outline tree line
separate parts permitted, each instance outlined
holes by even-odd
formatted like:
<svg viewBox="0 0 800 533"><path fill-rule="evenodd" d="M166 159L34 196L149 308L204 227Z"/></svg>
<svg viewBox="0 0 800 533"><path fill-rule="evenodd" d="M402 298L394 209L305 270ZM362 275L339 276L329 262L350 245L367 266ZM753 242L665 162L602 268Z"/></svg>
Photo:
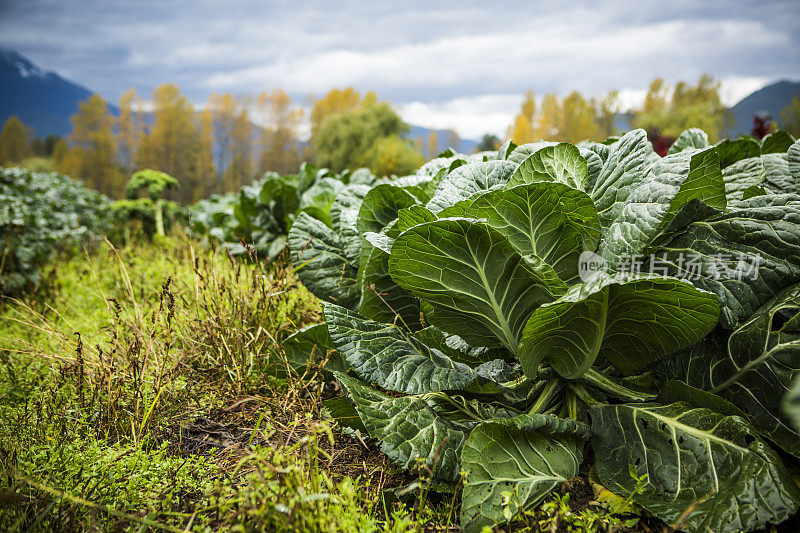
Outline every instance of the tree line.
<svg viewBox="0 0 800 533"><path fill-rule="evenodd" d="M108 102L97 94L80 103L68 137L33 138L28 128L14 116L7 120L0 132L0 165L25 164L33 170L54 170L83 180L89 186L113 198L122 198L127 177L141 169L157 169L180 179L181 189L170 192L170 199L186 204L214 194L235 191L271 170L283 175L295 171L303 159L339 172L346 168L367 167L378 175L407 174L439 152L440 140L436 130L414 143L406 138L409 129L389 103L380 100L374 92L361 93L351 87L334 89L313 101L307 118L302 107L280 88L248 98L215 93L197 110L174 83L157 86L147 105L133 88L124 93L118 103L118 115L111 114ZM552 92L538 99L532 90L526 93L519 111L505 135L519 144L544 139L575 143L587 139L600 141L618 133L620 99L616 90L589 100L576 91L562 97ZM690 127L700 127L715 141L731 125L732 115L720 100L720 82L705 74L693 85L681 81L671 88L659 77L652 82L641 106L628 116L631 126L647 130L657 150L668 145L682 131ZM797 97L781 114L782 125L796 135L800 134L800 101ZM497 149L502 142L498 136L486 134L476 147L476 151ZM457 148L461 139L450 129L443 144ZM303 123L311 129L308 141L301 140ZM768 131L776 126L768 120L760 127Z"/></svg>

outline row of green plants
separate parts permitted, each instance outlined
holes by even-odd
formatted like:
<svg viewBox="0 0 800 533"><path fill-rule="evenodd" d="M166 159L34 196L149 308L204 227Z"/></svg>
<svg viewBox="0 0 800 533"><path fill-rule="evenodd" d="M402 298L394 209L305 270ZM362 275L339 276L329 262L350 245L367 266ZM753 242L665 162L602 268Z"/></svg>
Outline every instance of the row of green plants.
<svg viewBox="0 0 800 533"><path fill-rule="evenodd" d="M751 531L784 521L799 510L800 490L789 474L800 466L800 143L781 130L760 141L745 137L710 145L705 133L694 128L681 134L663 159L656 154L643 129L604 142L507 144L497 152L468 156L448 152L422 166L414 175L371 183L342 182L325 218L300 209L287 231L292 261L303 284L324 302L324 323L303 328L285 341L286 354L297 359L316 354L339 385L343 396L326 401L327 410L346 430L376 440L391 460L428 478L430 490L461 494L460 524L466 532L500 524L539 504L555 487L588 466L601 485L676 528L694 531Z"/></svg>
<svg viewBox="0 0 800 533"><path fill-rule="evenodd" d="M25 169L0 167L0 295L17 295L41 286L43 269L58 253L68 253L83 247L90 247L107 236L113 241L127 243L132 240L132 228L136 228L148 238L154 235L164 235L171 225L186 219L185 210L175 203L162 198L167 191L179 187L176 179L162 172L151 170L142 170L133 175L126 186L126 199L113 202L101 194L66 176L51 172L36 172Z"/></svg>

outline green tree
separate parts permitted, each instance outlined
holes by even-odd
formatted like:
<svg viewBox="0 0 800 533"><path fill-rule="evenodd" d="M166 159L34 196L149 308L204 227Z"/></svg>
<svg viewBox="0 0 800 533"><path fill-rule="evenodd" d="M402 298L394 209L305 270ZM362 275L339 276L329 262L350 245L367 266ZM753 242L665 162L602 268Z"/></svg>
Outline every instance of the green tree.
<svg viewBox="0 0 800 533"><path fill-rule="evenodd" d="M312 147L316 155L316 164L338 171L365 165L369 158L368 154L376 142L383 138L395 136L401 137L408 131L408 127L387 102L381 102L364 108L332 115L325 120L315 137L312 138Z"/></svg>
<svg viewBox="0 0 800 533"><path fill-rule="evenodd" d="M485 133L475 147L474 151L476 152L491 151L498 150L502 142L500 138L493 134Z"/></svg>
<svg viewBox="0 0 800 533"><path fill-rule="evenodd" d="M25 126L17 116L12 116L6 120L0 133L0 165L6 166L20 163L25 159L31 155L31 149L28 132Z"/></svg>
<svg viewBox="0 0 800 533"><path fill-rule="evenodd" d="M800 96L792 99L791 103L782 110L780 114L780 119L782 127L796 138L800 137Z"/></svg>
<svg viewBox="0 0 800 533"><path fill-rule="evenodd" d="M408 139L404 139L399 135L395 134L390 136L377 139L365 153L360 166L367 166L375 176L408 175L421 166L424 161L422 154L418 151Z"/></svg>

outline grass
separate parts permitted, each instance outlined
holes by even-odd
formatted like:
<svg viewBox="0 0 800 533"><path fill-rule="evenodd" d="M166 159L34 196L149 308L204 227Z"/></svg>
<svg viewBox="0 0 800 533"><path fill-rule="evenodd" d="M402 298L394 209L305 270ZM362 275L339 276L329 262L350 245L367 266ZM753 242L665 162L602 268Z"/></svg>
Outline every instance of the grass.
<svg viewBox="0 0 800 533"><path fill-rule="evenodd" d="M89 254L63 258L52 265L51 284L24 301L0 302L0 530L7 531L345 531L457 531L458 497L426 493L425 482L393 466L374 444L342 435L325 417L320 402L337 394L336 386L312 366L302 377L291 371L280 343L297 328L319 320L320 305L281 261L270 265L241 261L174 238L118 250L108 243ZM523 515L513 529L533 531L612 531L631 526L586 503L593 498L585 483L582 510L573 512L568 496L557 495L538 510ZM423 490L399 490L414 483ZM572 486L573 498L581 491Z"/></svg>

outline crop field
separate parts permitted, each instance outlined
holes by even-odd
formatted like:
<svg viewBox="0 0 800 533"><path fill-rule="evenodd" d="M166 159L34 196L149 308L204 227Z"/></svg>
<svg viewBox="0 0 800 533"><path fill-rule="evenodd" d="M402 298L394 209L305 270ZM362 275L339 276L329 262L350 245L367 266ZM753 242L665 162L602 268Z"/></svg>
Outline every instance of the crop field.
<svg viewBox="0 0 800 533"><path fill-rule="evenodd" d="M4 531L521 531L718 532L800 531L800 142L784 131L711 143L703 131L691 128L679 136L662 158L641 129L598 142L505 144L497 151L462 154L448 150L407 176L379 177L364 168L335 172L303 163L295 174L270 174L238 191L200 201L185 209L166 199L175 179L155 171L138 172L128 183L130 199L113 201L62 175L0 168L0 529Z"/></svg>

